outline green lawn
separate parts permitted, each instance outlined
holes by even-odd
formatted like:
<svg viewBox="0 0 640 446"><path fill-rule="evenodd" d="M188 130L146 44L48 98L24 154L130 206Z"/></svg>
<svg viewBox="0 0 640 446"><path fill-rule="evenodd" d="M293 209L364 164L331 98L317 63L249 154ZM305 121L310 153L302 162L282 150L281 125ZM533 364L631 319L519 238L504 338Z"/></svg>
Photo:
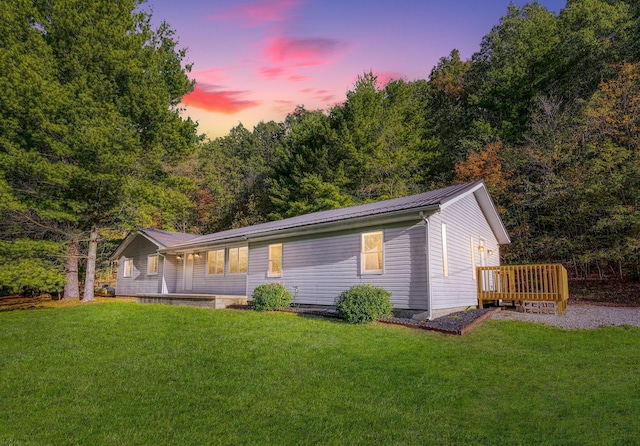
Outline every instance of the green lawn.
<svg viewBox="0 0 640 446"><path fill-rule="evenodd" d="M462 338L383 324L356 326L334 321L282 313L200 309L115 302L84 306L0 313L0 445L53 445L356 444L621 444L640 444L640 329L626 327L571 331L513 321L487 321Z"/></svg>

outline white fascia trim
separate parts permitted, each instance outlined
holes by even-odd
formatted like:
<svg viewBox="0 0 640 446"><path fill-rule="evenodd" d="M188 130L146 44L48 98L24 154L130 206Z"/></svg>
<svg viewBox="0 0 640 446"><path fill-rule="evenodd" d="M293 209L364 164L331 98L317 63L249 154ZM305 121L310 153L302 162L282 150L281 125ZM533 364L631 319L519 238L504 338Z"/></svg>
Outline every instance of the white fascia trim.
<svg viewBox="0 0 640 446"><path fill-rule="evenodd" d="M140 230L135 230L137 231L130 232L125 239L121 243L116 250L108 259L112 261L118 259L122 253L137 236L140 235L144 237L156 246L158 250L165 248L165 245L164 245L146 234Z"/></svg>
<svg viewBox="0 0 640 446"><path fill-rule="evenodd" d="M475 186L446 202L441 205L441 209L444 209L449 206L468 196L471 192L474 195L499 244L507 244L511 243L510 238L493 202L484 183L480 182Z"/></svg>
<svg viewBox="0 0 640 446"><path fill-rule="evenodd" d="M464 198L468 195L468 194L473 193L479 189L483 188L486 194L486 188L484 184L480 182L478 184L467 190L461 193L450 200L447 201L443 203L439 208L444 209Z"/></svg>

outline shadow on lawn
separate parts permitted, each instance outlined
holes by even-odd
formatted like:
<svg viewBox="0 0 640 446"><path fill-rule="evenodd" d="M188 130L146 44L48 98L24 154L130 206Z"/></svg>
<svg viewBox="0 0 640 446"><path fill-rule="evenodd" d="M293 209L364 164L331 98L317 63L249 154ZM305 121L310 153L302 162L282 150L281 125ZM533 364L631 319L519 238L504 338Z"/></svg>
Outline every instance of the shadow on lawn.
<svg viewBox="0 0 640 446"><path fill-rule="evenodd" d="M36 309L49 307L51 302L55 300L49 295L30 297L24 297L20 295L12 295L0 297L0 312L8 311Z"/></svg>
<svg viewBox="0 0 640 446"><path fill-rule="evenodd" d="M47 294L33 297L24 297L20 295L0 296L0 312L23 310L27 310L64 307L83 305L87 305L78 299L64 300L59 300ZM135 300L126 298L100 297L96 297L95 300L89 303L96 303L122 301L132 302Z"/></svg>

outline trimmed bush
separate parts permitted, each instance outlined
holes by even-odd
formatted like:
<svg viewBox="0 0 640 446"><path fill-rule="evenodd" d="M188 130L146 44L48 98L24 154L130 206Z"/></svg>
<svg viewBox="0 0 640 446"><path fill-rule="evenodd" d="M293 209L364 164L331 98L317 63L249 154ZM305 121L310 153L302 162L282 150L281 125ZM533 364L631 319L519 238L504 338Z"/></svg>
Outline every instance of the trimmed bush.
<svg viewBox="0 0 640 446"><path fill-rule="evenodd" d="M336 299L336 309L340 317L350 323L367 323L375 320L392 316L392 306L390 302L391 293L382 288L379 288L372 285L355 285L340 294Z"/></svg>
<svg viewBox="0 0 640 446"><path fill-rule="evenodd" d="M260 311L268 311L285 309L289 307L293 297L283 285L275 283L261 284L255 288L252 296L253 298L253 309Z"/></svg>

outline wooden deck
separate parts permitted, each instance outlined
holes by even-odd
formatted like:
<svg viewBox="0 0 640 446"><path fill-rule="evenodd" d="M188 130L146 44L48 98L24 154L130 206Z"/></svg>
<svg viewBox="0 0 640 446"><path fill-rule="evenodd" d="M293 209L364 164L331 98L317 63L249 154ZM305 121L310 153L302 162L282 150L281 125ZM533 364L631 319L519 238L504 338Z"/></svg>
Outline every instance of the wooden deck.
<svg viewBox="0 0 640 446"><path fill-rule="evenodd" d="M185 305L221 309L236 305L247 305L247 300L246 296L232 295L196 294L174 294L147 294L134 296L139 303L152 303L174 305Z"/></svg>
<svg viewBox="0 0 640 446"><path fill-rule="evenodd" d="M535 265L519 265L484 267L477 267L478 304L481 309L484 302L505 300L521 302L556 302L558 314L562 314L565 309L569 295L567 273L566 269L561 264L537 264Z"/></svg>

